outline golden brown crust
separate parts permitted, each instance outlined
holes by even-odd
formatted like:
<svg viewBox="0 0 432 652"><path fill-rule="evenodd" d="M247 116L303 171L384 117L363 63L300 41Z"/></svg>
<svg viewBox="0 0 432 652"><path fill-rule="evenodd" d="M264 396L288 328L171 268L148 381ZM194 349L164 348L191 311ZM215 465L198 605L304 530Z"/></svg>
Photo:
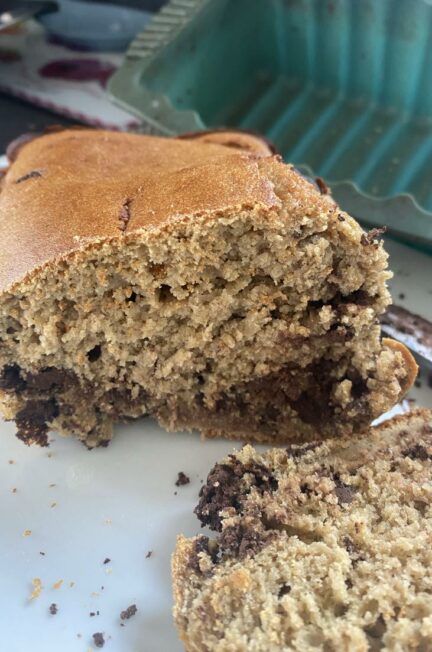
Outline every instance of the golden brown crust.
<svg viewBox="0 0 432 652"><path fill-rule="evenodd" d="M193 132L183 134L177 138L189 140L198 140L201 142L223 145L235 149L239 149L260 156L270 156L277 153L276 149L272 143L264 137L249 131L238 130L217 129L213 130L207 130L200 132Z"/></svg>
<svg viewBox="0 0 432 652"><path fill-rule="evenodd" d="M177 140L93 130L66 130L61 132L45 135L26 144L7 173L0 196L0 238L2 242L2 254L0 258L0 289L5 289L54 258L63 257L87 244L110 238L121 238L127 232L154 227L179 217L206 213L210 215L246 206L270 210L280 204L269 179L259 170L258 159L262 156L199 140Z"/></svg>

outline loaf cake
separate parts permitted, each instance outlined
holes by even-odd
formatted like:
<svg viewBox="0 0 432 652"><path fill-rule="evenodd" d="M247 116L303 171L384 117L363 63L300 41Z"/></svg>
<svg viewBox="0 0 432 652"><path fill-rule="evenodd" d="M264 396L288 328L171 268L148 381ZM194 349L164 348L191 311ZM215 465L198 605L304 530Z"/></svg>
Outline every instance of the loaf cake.
<svg viewBox="0 0 432 652"><path fill-rule="evenodd" d="M432 411L419 410L409 415L397 417L361 436L296 445L259 454L249 444L214 467L202 489L196 512L202 523L218 533L213 539L203 535L190 539L179 537L173 560L173 571L176 625L187 652L362 652L379 650L397 652L432 650Z"/></svg>
<svg viewBox="0 0 432 652"><path fill-rule="evenodd" d="M106 445L112 435L112 422L151 414L168 430L196 429L206 436L227 436L247 440L275 442L306 440L314 435L317 422L323 436L359 431L397 402L412 383L417 368L406 348L380 337L379 317L389 303L387 257L375 231L367 233L334 203L323 184L314 185L274 155L266 142L252 135L218 132L179 139L168 139L77 128L23 140L9 152L13 162L2 181L0 195L0 405L6 418L15 420L19 438L46 446L50 429L80 438L87 446Z"/></svg>

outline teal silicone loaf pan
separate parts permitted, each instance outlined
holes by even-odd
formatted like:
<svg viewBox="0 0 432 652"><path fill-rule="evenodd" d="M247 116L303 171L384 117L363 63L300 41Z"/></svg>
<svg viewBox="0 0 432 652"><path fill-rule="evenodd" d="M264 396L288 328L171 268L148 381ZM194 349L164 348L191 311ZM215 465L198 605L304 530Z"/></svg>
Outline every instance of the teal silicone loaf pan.
<svg viewBox="0 0 432 652"><path fill-rule="evenodd" d="M168 135L214 127L228 126L257 131L271 139L284 158L309 174L325 177L340 204L363 222L379 226L387 224L395 235L432 250L432 3L428 0L171 0L131 45L122 67L111 79L110 90L115 100L143 119L143 130Z"/></svg>

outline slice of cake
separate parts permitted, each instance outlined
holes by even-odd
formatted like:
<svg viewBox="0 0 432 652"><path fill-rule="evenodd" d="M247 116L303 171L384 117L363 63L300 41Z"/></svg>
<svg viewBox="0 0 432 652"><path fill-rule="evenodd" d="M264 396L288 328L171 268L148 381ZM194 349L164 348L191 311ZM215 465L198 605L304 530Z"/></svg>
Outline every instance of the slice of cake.
<svg viewBox="0 0 432 652"><path fill-rule="evenodd" d="M207 436L224 435L258 441L285 441L311 438L318 422L323 436L358 431L397 402L412 383L416 367L408 351L390 340L380 341L379 316L389 303L387 257L374 232L367 234L326 195L272 153L266 142L251 135L219 132L181 140L81 129L43 135L12 149L13 162L2 182L0 196L0 367L1 407L6 417L15 420L20 439L45 445L50 428L77 436L90 447L110 441L113 421L150 414L168 429L196 429Z"/></svg>
<svg viewBox="0 0 432 652"><path fill-rule="evenodd" d="M274 449L260 455L250 445L215 465L201 491L196 512L202 523L219 532L215 541L203 535L190 539L179 537L173 560L176 625L187 652L362 652L378 650L397 652L432 651L432 411L422 410L396 418L370 430L368 436Z"/></svg>

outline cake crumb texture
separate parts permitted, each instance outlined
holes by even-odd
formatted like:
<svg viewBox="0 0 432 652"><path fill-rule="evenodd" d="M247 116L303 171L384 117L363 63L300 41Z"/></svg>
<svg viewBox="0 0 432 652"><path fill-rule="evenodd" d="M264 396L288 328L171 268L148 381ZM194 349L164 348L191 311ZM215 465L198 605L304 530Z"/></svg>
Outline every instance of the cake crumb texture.
<svg viewBox="0 0 432 652"><path fill-rule="evenodd" d="M228 436L249 441L283 442L310 439L318 428L323 437L366 429L373 419L394 405L413 382L416 366L407 349L380 339L379 317L389 305L387 255L375 233L368 238L358 224L321 191L263 145L245 147L254 137L243 135L240 148L232 147L233 135L223 139L223 132L191 139L166 139L82 129L49 134L25 143L2 182L0 198L0 406L6 418L15 420L20 440L46 446L50 429L80 438L89 448L110 442L114 422L151 414L168 430L196 429L207 437Z"/></svg>
<svg viewBox="0 0 432 652"><path fill-rule="evenodd" d="M173 560L173 574L176 624L187 652L277 652L281 651L360 652L380 650L389 652L428 651L432 649L432 476L432 411L418 410L409 415L397 417L359 437L271 450L261 455L249 445L215 465L203 487L196 512L202 523L218 533L213 539L203 535L190 539L179 537Z"/></svg>

